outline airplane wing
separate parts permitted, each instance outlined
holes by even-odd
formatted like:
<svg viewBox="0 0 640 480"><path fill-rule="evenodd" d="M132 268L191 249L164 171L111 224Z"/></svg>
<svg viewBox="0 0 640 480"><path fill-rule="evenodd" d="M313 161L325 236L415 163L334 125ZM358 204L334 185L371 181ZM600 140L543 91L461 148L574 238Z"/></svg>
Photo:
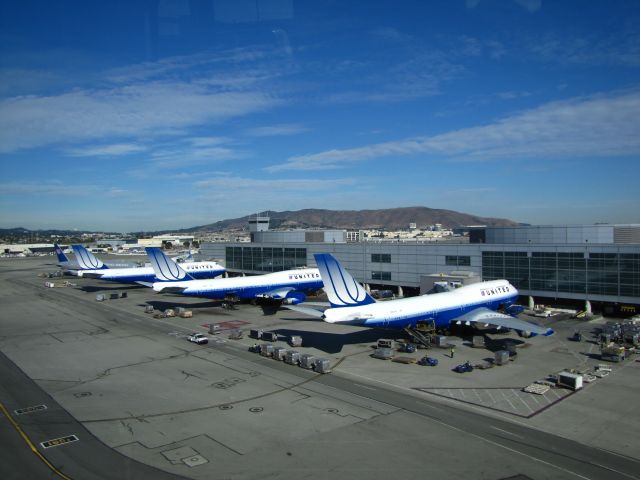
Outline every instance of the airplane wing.
<svg viewBox="0 0 640 480"><path fill-rule="evenodd" d="M310 316L314 317L323 318L324 314L323 311L308 307L293 305L284 305L285 308Z"/></svg>
<svg viewBox="0 0 640 480"><path fill-rule="evenodd" d="M153 286L153 282L136 281L135 283L143 286L152 288Z"/></svg>
<svg viewBox="0 0 640 480"><path fill-rule="evenodd" d="M488 324L511 329L530 332L533 334L539 334L547 336L553 334L553 330L539 325L535 324L507 315L493 311L487 308L478 308L467 313L454 320L457 322L468 322Z"/></svg>

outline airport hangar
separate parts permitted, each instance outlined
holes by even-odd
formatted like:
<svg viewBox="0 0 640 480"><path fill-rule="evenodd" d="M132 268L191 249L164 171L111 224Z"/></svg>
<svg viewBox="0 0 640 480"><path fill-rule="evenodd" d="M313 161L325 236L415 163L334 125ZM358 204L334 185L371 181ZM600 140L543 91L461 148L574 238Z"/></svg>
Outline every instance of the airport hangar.
<svg viewBox="0 0 640 480"><path fill-rule="evenodd" d="M489 227L471 227L468 238L454 236L451 240L427 241L404 240L394 241L369 240L347 241L353 237L345 230L268 230L268 218L250 221L251 242L201 243L200 258L222 260L229 272L255 274L314 265L313 253L331 253L362 283L373 288L392 289L401 295L425 294L438 280L455 281L465 284L481 280L507 279L525 296L529 296L529 302L570 305L579 310L591 311L591 307L608 315L615 314L631 315L640 313L640 224Z"/></svg>

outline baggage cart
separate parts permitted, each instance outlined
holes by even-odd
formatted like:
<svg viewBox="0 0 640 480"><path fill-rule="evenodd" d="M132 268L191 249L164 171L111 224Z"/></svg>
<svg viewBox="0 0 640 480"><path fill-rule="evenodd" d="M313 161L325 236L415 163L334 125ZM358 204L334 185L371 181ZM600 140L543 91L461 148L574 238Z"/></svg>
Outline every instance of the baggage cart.
<svg viewBox="0 0 640 480"><path fill-rule="evenodd" d="M508 350L501 350L495 352L495 361L496 365L504 365L508 363L509 362L510 354Z"/></svg>
<svg viewBox="0 0 640 480"><path fill-rule="evenodd" d="M299 363L301 354L298 352L294 350L290 350L286 352L286 353L284 361L285 363L293 365L298 365Z"/></svg>
<svg viewBox="0 0 640 480"><path fill-rule="evenodd" d="M273 351L272 357L273 359L281 361L285 359L287 351L285 348L281 347L275 347Z"/></svg>
<svg viewBox="0 0 640 480"><path fill-rule="evenodd" d="M300 361L299 363L300 367L307 369L312 369L314 364L315 358L315 356L311 354L306 353L300 355Z"/></svg>
<svg viewBox="0 0 640 480"><path fill-rule="evenodd" d="M262 335L262 340L267 341L274 342L278 340L278 334L274 332L263 332Z"/></svg>
<svg viewBox="0 0 640 480"><path fill-rule="evenodd" d="M313 366L314 370L318 373L320 373L325 374L330 372L330 360L326 358L316 358L314 361Z"/></svg>
<svg viewBox="0 0 640 480"><path fill-rule="evenodd" d="M261 339L262 337L263 330L259 329L250 329L249 337L256 339Z"/></svg>
<svg viewBox="0 0 640 480"><path fill-rule="evenodd" d="M265 357L270 357L273 355L274 349L275 347L271 344L262 344L260 347L260 354Z"/></svg>
<svg viewBox="0 0 640 480"><path fill-rule="evenodd" d="M288 342L290 346L294 347L298 347L302 346L302 341L303 341L301 336L290 336Z"/></svg>

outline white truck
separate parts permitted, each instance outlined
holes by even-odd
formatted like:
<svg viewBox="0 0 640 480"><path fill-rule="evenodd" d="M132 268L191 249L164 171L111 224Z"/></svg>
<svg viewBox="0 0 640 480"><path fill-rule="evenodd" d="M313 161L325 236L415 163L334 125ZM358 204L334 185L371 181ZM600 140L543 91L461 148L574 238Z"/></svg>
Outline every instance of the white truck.
<svg viewBox="0 0 640 480"><path fill-rule="evenodd" d="M209 339L208 338L208 337L201 333L193 333L187 336L188 341L198 344L207 344Z"/></svg>

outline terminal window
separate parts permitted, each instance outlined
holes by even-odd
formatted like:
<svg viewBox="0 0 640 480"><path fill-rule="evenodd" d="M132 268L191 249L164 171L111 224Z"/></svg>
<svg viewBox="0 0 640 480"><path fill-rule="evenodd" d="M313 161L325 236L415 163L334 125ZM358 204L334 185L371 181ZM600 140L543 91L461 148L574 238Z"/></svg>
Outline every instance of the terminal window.
<svg viewBox="0 0 640 480"><path fill-rule="evenodd" d="M371 271L371 276L372 280L386 280L390 281L391 279L391 272L390 272Z"/></svg>
<svg viewBox="0 0 640 480"><path fill-rule="evenodd" d="M470 261L470 256L445 256L445 264L449 266L470 266L471 262Z"/></svg>
<svg viewBox="0 0 640 480"><path fill-rule="evenodd" d="M245 271L252 271L271 272L306 267L307 263L307 252L306 248L286 248L254 247L226 247L226 262L227 268Z"/></svg>
<svg viewBox="0 0 640 480"><path fill-rule="evenodd" d="M389 254L371 254L371 262L380 263L391 263L391 255Z"/></svg>

